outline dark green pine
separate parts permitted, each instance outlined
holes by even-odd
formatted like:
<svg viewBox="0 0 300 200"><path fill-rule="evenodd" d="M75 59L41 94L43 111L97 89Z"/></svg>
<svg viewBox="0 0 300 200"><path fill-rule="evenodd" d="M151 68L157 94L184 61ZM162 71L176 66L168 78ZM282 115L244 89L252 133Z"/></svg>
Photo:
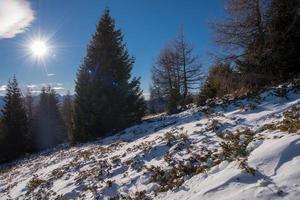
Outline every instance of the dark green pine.
<svg viewBox="0 0 300 200"><path fill-rule="evenodd" d="M1 133L2 143L1 148L5 149L3 152L1 149L1 154L6 154L1 156L0 161L10 160L18 157L21 155L26 153L26 144L29 140L28 135L28 122L25 109L23 104L22 95L17 82L17 81L14 75L13 79L8 82L7 88L7 92L4 99L5 103L4 107L2 110L2 119L1 124L2 128Z"/></svg>
<svg viewBox="0 0 300 200"><path fill-rule="evenodd" d="M121 31L115 27L115 22L110 16L109 10L106 9L97 26L96 31L87 49L87 54L78 72L77 77L75 91L74 109L75 137L77 141L82 141L102 136L109 132L114 132L120 130L140 121L145 109L144 103L139 86L139 79L133 78L131 81L131 70L135 59L129 55L124 43Z"/></svg>

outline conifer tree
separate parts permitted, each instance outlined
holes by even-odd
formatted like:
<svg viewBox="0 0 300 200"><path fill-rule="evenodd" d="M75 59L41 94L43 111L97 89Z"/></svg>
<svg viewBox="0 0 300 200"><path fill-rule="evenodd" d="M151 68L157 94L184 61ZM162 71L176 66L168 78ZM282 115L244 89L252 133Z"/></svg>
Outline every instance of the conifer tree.
<svg viewBox="0 0 300 200"><path fill-rule="evenodd" d="M6 151L8 147L7 148L6 135L4 131L4 127L2 121L2 119L0 119L0 163L5 162L7 158L7 153Z"/></svg>
<svg viewBox="0 0 300 200"><path fill-rule="evenodd" d="M77 75L76 86L75 91L76 91L75 95L74 104L74 113L73 117L74 125L74 132L73 134L75 141L84 141L92 137L91 134L91 130L92 126L91 125L92 109L93 107L91 103L92 101L91 85L90 80L90 73L91 71L87 67L82 64L79 69Z"/></svg>
<svg viewBox="0 0 300 200"><path fill-rule="evenodd" d="M268 43L267 47L268 57L268 65L273 67L276 74L278 78L285 80L294 76L300 73L299 65L300 59L300 45L299 47L300 39L300 2L297 0L272 0L268 10L267 18L268 36Z"/></svg>
<svg viewBox="0 0 300 200"><path fill-rule="evenodd" d="M0 162L10 160L15 158L26 153L26 143L28 143L28 138L25 136L28 136L28 122L25 109L23 103L21 91L20 91L15 75L12 80L9 80L7 87L7 92L4 99L5 103L4 107L2 110L2 120L1 124L3 129L1 131L2 136L1 139L4 146L2 147L4 152L2 152L1 158Z"/></svg>
<svg viewBox="0 0 300 200"><path fill-rule="evenodd" d="M106 9L96 28L96 32L92 38L87 50L87 54L83 62L78 71L75 90L74 111L74 123L75 125L74 134L76 141L82 141L101 136L108 132L112 132L120 130L133 124L140 121L145 109L144 103L139 86L139 79L131 78L131 70L135 59L129 55L123 41L123 37L121 31L115 27L115 22L111 17L108 9Z"/></svg>
<svg viewBox="0 0 300 200"><path fill-rule="evenodd" d="M33 139L36 150L40 150L52 147L56 145L65 141L67 137L63 128L63 123L60 114L58 106L58 101L56 92L49 86L47 88L43 87L41 91L40 98L34 118L34 130Z"/></svg>
<svg viewBox="0 0 300 200"><path fill-rule="evenodd" d="M28 137L28 143L26 144L26 148L29 152L32 151L33 151L32 134L33 128L33 111L34 107L33 102L33 96L32 92L30 88L27 88L27 90L24 101L24 106L25 108L28 121L28 134L27 139Z"/></svg>
<svg viewBox="0 0 300 200"><path fill-rule="evenodd" d="M74 133L73 128L74 128L73 117L73 102L72 97L68 91L66 95L64 96L63 103L61 108L62 116L64 123L66 131L67 131L68 137L69 142L71 145L75 143L75 139L73 133Z"/></svg>

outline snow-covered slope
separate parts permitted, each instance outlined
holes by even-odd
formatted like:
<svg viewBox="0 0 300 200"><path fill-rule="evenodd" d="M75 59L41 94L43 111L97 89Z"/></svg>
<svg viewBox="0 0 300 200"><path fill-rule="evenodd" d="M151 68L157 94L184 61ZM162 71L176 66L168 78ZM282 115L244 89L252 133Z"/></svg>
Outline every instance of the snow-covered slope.
<svg viewBox="0 0 300 200"><path fill-rule="evenodd" d="M275 95L277 89L271 89L255 97L217 106L213 108L204 107L198 108L194 107L177 115L167 116L159 116L148 120L139 125L127 129L121 133L98 141L69 148L65 145L18 161L9 167L3 166L0 175L0 199L117 199L213 199L298 199L300 195L300 136L299 132L300 104L300 95L293 87L289 85L287 97L279 97Z"/></svg>

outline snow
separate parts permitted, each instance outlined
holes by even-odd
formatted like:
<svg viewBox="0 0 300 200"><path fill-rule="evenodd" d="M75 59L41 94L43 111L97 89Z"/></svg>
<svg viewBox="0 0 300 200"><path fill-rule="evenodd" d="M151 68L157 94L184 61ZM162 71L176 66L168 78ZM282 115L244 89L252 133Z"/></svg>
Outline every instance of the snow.
<svg viewBox="0 0 300 200"><path fill-rule="evenodd" d="M255 166L257 171L255 176L241 172L238 168L235 162L228 163L228 161L223 161L216 169L212 169L207 175L196 175L184 184L187 190L181 190L177 192L171 192L160 198L165 199L195 199L193 200L202 199L282 199L283 197L286 199L298 199L300 192L300 171L299 167L300 163L300 138L298 134L297 136L285 136L279 139L274 139L266 141L250 154L249 161L249 166ZM284 194L280 194L282 190Z"/></svg>
<svg viewBox="0 0 300 200"><path fill-rule="evenodd" d="M300 104L300 94L294 91L291 84L287 98L281 98L274 95L274 88L260 94L260 102L252 98L238 100L226 106L215 106L213 114L206 114L202 112L203 108L193 106L188 110L178 114L169 116L162 114L146 119L142 124L131 127L118 134L92 142L71 147L65 145L24 158L8 165L3 165L0 174L0 199L37 199L43 197L73 199L105 199L114 198L159 199L189 199L193 200L204 199L297 199L300 195L300 133L289 133L278 130L265 130L263 125L282 121L284 112ZM221 145L233 136L239 141L234 144L241 148L245 147L246 155L229 158ZM249 141L248 133L242 131L249 130L252 135ZM240 104L246 105L247 109L241 109ZM250 104L256 105L250 109Z"/></svg>

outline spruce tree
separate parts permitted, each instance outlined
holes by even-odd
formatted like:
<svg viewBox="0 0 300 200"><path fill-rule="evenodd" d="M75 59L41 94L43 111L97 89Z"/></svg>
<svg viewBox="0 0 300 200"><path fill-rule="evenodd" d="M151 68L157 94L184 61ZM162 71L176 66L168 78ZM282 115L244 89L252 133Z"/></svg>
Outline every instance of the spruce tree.
<svg viewBox="0 0 300 200"><path fill-rule="evenodd" d="M56 92L49 86L46 88L42 88L39 101L34 118L33 135L33 139L35 146L36 150L41 150L52 147L60 143L65 142L67 137L63 128L63 124L59 110L58 105L58 101Z"/></svg>
<svg viewBox="0 0 300 200"><path fill-rule="evenodd" d="M24 105L25 108L28 121L28 126L29 130L28 131L28 135L27 137L29 141L28 142L26 145L26 149L30 152L31 151L33 151L32 135L33 127L33 111L34 107L33 102L33 97L34 99L32 92L30 88L28 88L25 96Z"/></svg>
<svg viewBox="0 0 300 200"><path fill-rule="evenodd" d="M69 142L71 145L75 143L75 139L73 133L74 133L73 129L74 125L73 120L73 102L72 97L69 92L64 96L63 103L61 109L62 116L64 123L64 125L68 135L68 138Z"/></svg>
<svg viewBox="0 0 300 200"><path fill-rule="evenodd" d="M106 133L120 130L140 121L145 109L144 103L139 86L139 79L135 78L131 79L131 70L135 59L129 55L123 41L123 37L121 31L115 27L115 22L111 17L108 9L106 9L96 28L96 32L93 36L87 50L87 54L83 62L78 71L75 90L74 111L74 123L75 125L74 134L76 141L83 141L97 137L102 136Z"/></svg>
<svg viewBox="0 0 300 200"><path fill-rule="evenodd" d="M7 155L7 151L6 153L8 146L7 148L6 135L4 131L4 127L2 121L2 119L0 119L0 163L4 162L5 160L6 162L7 157L6 159Z"/></svg>
<svg viewBox="0 0 300 200"><path fill-rule="evenodd" d="M300 73L299 67L300 57L300 14L299 16L300 8L300 2L297 0L272 0L268 10L267 20L268 32L268 44L267 48L268 56L268 65L273 67L275 72L280 79L285 80L290 78Z"/></svg>
<svg viewBox="0 0 300 200"><path fill-rule="evenodd" d="M20 91L15 75L12 80L9 80L7 87L7 92L4 98L5 104L2 110L2 120L1 124L2 128L1 133L2 134L1 139L4 146L2 147L4 152L2 152L1 158L0 162L10 160L15 158L26 153L26 143L28 143L28 122L25 109L23 103L21 91Z"/></svg>

